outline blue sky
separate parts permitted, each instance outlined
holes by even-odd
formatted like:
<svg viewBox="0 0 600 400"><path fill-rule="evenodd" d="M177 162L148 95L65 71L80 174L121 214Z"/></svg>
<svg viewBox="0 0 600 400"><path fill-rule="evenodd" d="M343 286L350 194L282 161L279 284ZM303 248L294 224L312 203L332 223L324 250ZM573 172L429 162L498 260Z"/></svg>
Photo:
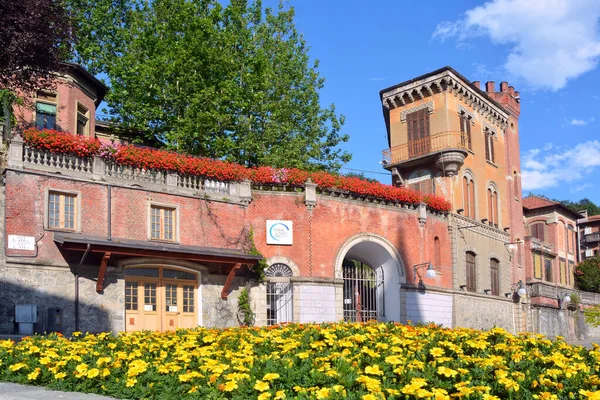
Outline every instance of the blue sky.
<svg viewBox="0 0 600 400"><path fill-rule="evenodd" d="M552 0L426 1L290 0L296 11L296 25L310 46L310 56L320 60L319 71L326 81L322 94L323 105L334 103L340 113L346 116L344 131L352 137L344 147L354 155L347 168L384 172L379 163L382 150L387 146L379 96L379 90L449 64L470 80L493 81L507 81L521 92L520 132L524 195L531 191L553 198L577 200L586 197L600 204L600 139L598 135L600 96L600 71L597 66L600 49L599 19L600 15L600 0ZM386 175L365 174L388 183ZM269 0L264 5L273 5L277 2Z"/></svg>

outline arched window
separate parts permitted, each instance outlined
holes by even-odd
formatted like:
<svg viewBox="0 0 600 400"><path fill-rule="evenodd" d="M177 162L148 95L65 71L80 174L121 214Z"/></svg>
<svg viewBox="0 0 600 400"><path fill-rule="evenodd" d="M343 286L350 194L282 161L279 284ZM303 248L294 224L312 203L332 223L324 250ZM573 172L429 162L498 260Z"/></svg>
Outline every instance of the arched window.
<svg viewBox="0 0 600 400"><path fill-rule="evenodd" d="M491 226L498 228L499 226L499 216L498 207L499 209L498 193L496 188L493 184L487 189L488 207L488 221Z"/></svg>
<svg viewBox="0 0 600 400"><path fill-rule="evenodd" d="M281 263L277 263L270 266L265 273L267 280L267 325L271 325L293 321L293 293L290 278L293 274L289 266Z"/></svg>
<svg viewBox="0 0 600 400"><path fill-rule="evenodd" d="M476 218L475 207L475 186L473 178L470 174L466 174L463 178L463 203L464 215L470 218L474 219Z"/></svg>
<svg viewBox="0 0 600 400"><path fill-rule="evenodd" d="M491 258L490 261L490 269L491 277L490 275L491 287L491 294L494 295L498 296L500 291L499 290L499 260L495 259L496 258Z"/></svg>
<svg viewBox="0 0 600 400"><path fill-rule="evenodd" d="M573 225L568 225L568 251L569 253L573 253L574 252L575 242L575 231Z"/></svg>
<svg viewBox="0 0 600 400"><path fill-rule="evenodd" d="M467 290L472 292L476 292L476 257L475 253L471 252L466 252L466 278Z"/></svg>
<svg viewBox="0 0 600 400"><path fill-rule="evenodd" d="M519 200L521 196L519 182L519 177L517 172L516 169L513 173L513 187L514 195L515 199Z"/></svg>
<svg viewBox="0 0 600 400"><path fill-rule="evenodd" d="M484 131L485 149L486 156L486 160L493 163L495 162L494 145L494 132L486 128Z"/></svg>
<svg viewBox="0 0 600 400"><path fill-rule="evenodd" d="M466 113L462 112L460 114L460 125L461 133L466 141L469 150L472 150L471 126L471 118Z"/></svg>
<svg viewBox="0 0 600 400"><path fill-rule="evenodd" d="M543 222L538 222L530 225L530 230L531 236L538 239L543 242L544 240L545 242L545 223Z"/></svg>
<svg viewBox="0 0 600 400"><path fill-rule="evenodd" d="M440 240L438 236L434 237L434 265L437 266L441 266L441 249Z"/></svg>

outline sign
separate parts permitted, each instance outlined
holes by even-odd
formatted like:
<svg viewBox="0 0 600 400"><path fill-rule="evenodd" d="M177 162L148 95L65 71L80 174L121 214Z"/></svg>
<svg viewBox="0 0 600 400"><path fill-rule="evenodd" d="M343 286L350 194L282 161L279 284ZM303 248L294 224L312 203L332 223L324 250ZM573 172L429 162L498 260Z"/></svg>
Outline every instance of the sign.
<svg viewBox="0 0 600 400"><path fill-rule="evenodd" d="M35 237L27 236L12 235L8 235L8 249L35 251Z"/></svg>
<svg viewBox="0 0 600 400"><path fill-rule="evenodd" d="M277 220L266 220L267 240L267 244L282 245L293 245L293 221Z"/></svg>

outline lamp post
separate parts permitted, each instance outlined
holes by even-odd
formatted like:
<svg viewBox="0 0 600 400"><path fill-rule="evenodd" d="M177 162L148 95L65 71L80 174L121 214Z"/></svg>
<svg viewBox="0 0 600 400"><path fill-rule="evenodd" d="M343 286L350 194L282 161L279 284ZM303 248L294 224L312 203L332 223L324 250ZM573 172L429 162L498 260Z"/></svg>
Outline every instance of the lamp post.
<svg viewBox="0 0 600 400"><path fill-rule="evenodd" d="M427 269L425 275L426 278L432 279L436 277L436 273L435 270L432 265L431 262L424 262L426 263L422 263L413 265L414 279L415 282L417 278L418 275L419 279L419 286L424 287L424 284L421 276L418 272L418 270L422 268L427 267Z"/></svg>

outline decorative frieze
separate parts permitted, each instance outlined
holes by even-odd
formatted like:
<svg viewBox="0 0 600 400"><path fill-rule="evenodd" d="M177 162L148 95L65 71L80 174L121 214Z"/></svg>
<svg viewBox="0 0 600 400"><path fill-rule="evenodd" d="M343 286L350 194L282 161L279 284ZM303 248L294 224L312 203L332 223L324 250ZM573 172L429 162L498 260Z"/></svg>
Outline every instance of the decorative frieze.
<svg viewBox="0 0 600 400"><path fill-rule="evenodd" d="M413 107L403 111L401 114L401 122L405 122L406 120L406 116L411 113L425 109L427 109L430 114L433 113L434 109L434 105L433 101L429 101L429 102L421 104L421 105Z"/></svg>

